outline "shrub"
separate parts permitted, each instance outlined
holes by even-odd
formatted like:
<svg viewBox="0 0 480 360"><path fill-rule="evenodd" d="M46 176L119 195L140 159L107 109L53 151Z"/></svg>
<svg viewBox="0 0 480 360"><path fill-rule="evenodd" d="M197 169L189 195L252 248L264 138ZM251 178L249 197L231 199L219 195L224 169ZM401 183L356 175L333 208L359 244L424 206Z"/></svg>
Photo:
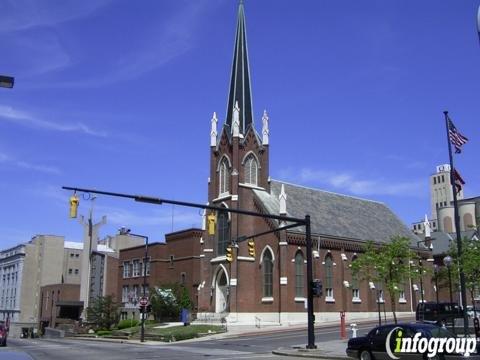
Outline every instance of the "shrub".
<svg viewBox="0 0 480 360"><path fill-rule="evenodd" d="M139 321L134 319L125 319L123 320L122 320L118 323L117 328L120 330L127 328L134 327L138 325L139 323Z"/></svg>
<svg viewBox="0 0 480 360"><path fill-rule="evenodd" d="M106 330L100 330L95 333L99 336L111 335L112 333L112 331Z"/></svg>

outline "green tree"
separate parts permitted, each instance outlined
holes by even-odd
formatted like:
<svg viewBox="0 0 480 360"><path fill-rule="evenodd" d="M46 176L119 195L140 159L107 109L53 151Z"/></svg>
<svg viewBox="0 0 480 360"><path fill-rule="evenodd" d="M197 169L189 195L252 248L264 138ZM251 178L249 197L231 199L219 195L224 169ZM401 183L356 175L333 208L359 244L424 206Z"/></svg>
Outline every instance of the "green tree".
<svg viewBox="0 0 480 360"><path fill-rule="evenodd" d="M87 309L87 320L90 322L95 324L97 328L109 330L111 326L117 323L119 318L118 313L118 305L113 299L111 295L109 295L104 297L100 296L93 300L90 305Z"/></svg>
<svg viewBox="0 0 480 360"><path fill-rule="evenodd" d="M362 280L383 284L389 296L391 304L391 308L395 323L397 323L396 310L396 298L400 290L407 281L411 278L418 277L418 273L411 265L409 261L418 257L416 253L411 250L410 245L410 239L405 237L393 237L389 243L377 245L371 241L367 242L364 248L364 252L352 264L352 270L353 274Z"/></svg>
<svg viewBox="0 0 480 360"><path fill-rule="evenodd" d="M150 290L150 301L152 308L152 312L155 320L160 321L178 319L182 308L191 309L192 305L187 288L179 283L172 283L159 286Z"/></svg>
<svg viewBox="0 0 480 360"><path fill-rule="evenodd" d="M464 237L462 240L462 256L463 270L465 278L465 283L466 289L469 293L471 300L473 306L474 304L474 299L480 287L480 245L477 240L471 239ZM452 284L453 288L459 288L456 285L456 279L458 279L459 267L459 260L456 241L452 241L450 245L449 254L454 260L451 265L452 279L455 284Z"/></svg>

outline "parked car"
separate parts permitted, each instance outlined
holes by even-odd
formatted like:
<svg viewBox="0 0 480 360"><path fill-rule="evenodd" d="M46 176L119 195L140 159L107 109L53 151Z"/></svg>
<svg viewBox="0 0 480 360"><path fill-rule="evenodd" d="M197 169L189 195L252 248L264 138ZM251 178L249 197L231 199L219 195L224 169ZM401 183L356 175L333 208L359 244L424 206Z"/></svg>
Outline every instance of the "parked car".
<svg viewBox="0 0 480 360"><path fill-rule="evenodd" d="M7 344L8 331L5 325L4 324L0 324L0 342L1 346L6 346Z"/></svg>
<svg viewBox="0 0 480 360"><path fill-rule="evenodd" d="M474 318L476 311L476 316L479 317L480 317L480 308L478 304L477 304L475 308L471 305L467 305L467 313L469 318Z"/></svg>
<svg viewBox="0 0 480 360"><path fill-rule="evenodd" d="M454 334L444 328L432 324L418 323L407 324L406 322L399 324L390 324L376 327L370 331L367 335L362 337L352 338L348 341L348 345L346 350L347 356L354 359L367 360L392 360L387 352L386 343L388 334L395 328L400 328L405 337L412 337L418 332L422 333L422 337L431 338L456 338ZM426 353L395 353L395 355L401 359L418 360L434 359L449 360L455 360L468 359L461 354L455 353L446 353L438 354L434 357L428 358ZM469 354L468 360L480 360L480 356L477 344L476 354ZM395 349L395 336L390 336L390 349Z"/></svg>
<svg viewBox="0 0 480 360"><path fill-rule="evenodd" d="M423 303L418 303L416 310L416 320L420 321L439 325L451 323L453 319L463 317L462 309L457 303L443 302L438 303L434 302L427 302Z"/></svg>

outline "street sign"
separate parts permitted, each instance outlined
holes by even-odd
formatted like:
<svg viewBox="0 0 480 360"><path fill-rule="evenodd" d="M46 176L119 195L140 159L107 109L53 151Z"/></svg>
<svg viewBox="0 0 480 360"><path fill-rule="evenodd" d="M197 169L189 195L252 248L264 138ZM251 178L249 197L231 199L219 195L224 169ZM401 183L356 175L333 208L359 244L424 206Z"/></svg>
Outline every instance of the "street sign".
<svg viewBox="0 0 480 360"><path fill-rule="evenodd" d="M148 303L148 298L144 297L140 298L139 302L141 306L146 306Z"/></svg>

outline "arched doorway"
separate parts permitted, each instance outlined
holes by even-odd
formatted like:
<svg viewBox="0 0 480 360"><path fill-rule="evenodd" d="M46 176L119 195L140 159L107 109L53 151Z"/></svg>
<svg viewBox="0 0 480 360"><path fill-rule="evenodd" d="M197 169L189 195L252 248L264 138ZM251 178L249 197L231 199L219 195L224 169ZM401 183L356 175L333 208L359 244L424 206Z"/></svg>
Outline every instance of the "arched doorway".
<svg viewBox="0 0 480 360"><path fill-rule="evenodd" d="M215 313L222 313L227 311L228 299L228 285L227 276L226 272L223 267L220 267L216 274L215 281Z"/></svg>

